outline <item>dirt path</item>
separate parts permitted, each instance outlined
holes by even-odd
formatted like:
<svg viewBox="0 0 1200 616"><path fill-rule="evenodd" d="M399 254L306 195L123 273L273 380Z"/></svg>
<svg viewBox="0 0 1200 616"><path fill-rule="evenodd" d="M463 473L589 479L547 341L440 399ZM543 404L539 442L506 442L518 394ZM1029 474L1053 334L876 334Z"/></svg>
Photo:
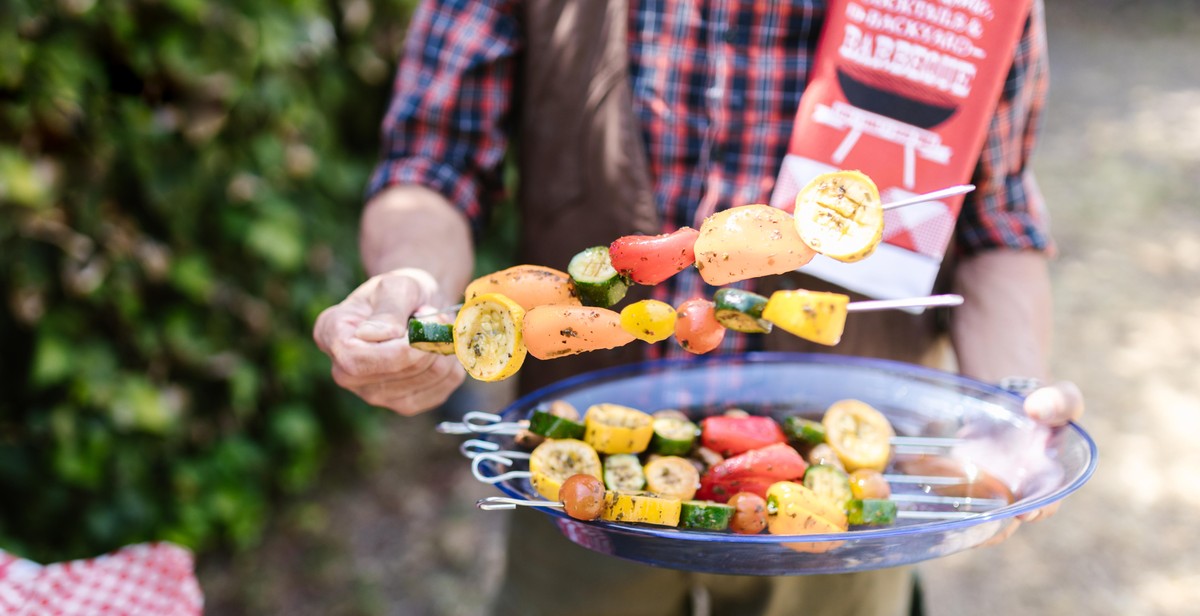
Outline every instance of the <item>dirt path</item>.
<svg viewBox="0 0 1200 616"><path fill-rule="evenodd" d="M1200 474L1200 451L1194 445L1200 422L1200 6L1193 3L1048 2L1053 78L1045 134L1035 163L1054 221L1061 256L1054 265L1057 329L1055 371L1085 388L1089 406L1084 426L1097 441L1102 456L1096 476L1049 521L1027 526L1005 544L944 559L923 567L930 589L931 616L962 614L1193 614L1200 601Z"/></svg>
<svg viewBox="0 0 1200 616"><path fill-rule="evenodd" d="M959 614L1186 614L1200 604L1200 450L1192 444L1200 429L1200 8L1192 0L1145 2L1058 0L1048 2L1053 78L1045 135L1035 162L1054 221L1061 256L1054 266L1058 334L1055 367L1058 375L1078 382L1089 396L1086 426L1103 452L1098 473L1052 520L1026 527L1002 546L972 551L921 566L928 588L931 616ZM470 480L453 440L432 437L433 416L393 421L387 454L365 475L348 459L310 503L298 505L281 518L261 549L233 560L205 560L200 574L213 614L475 614L495 583L504 514L482 514L471 507L475 499L495 492Z"/></svg>

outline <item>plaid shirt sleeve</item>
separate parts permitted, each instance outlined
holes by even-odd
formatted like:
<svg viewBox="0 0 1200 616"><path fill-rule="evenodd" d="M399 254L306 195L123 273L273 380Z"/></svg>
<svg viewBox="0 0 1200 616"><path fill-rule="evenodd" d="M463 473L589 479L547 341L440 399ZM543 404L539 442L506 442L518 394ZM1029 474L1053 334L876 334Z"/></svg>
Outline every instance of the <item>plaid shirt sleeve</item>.
<svg viewBox="0 0 1200 616"><path fill-rule="evenodd" d="M392 98L382 125L382 158L371 177L367 192L368 198L394 184L420 184L441 193L466 215L478 236L486 219L488 204L502 193L501 165L508 143L508 123L519 42L519 27L514 8L503 0L477 1L473 0L423 1L414 14L396 76Z"/></svg>
<svg viewBox="0 0 1200 616"><path fill-rule="evenodd" d="M1014 62L1003 87L1001 99L989 127L981 155L972 180L977 188L964 202L955 236L959 249L968 254L995 248L1029 249L1047 251L1052 249L1048 220L1041 195L1029 166L1029 160L1035 144L1048 84L1048 66L1043 4L1040 0L1034 2L1032 12L1015 52Z"/></svg>

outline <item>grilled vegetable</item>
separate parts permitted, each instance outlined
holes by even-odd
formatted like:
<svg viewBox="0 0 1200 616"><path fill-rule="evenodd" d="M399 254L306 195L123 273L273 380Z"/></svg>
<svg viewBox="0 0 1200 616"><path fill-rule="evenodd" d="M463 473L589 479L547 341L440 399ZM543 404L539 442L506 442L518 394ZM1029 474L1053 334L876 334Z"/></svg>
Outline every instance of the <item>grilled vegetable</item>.
<svg viewBox="0 0 1200 616"><path fill-rule="evenodd" d="M675 309L667 303L656 300L642 300L625 306L620 312L620 323L622 328L632 336L647 343L655 343L666 339L674 333L677 316Z"/></svg>
<svg viewBox="0 0 1200 616"><path fill-rule="evenodd" d="M578 296L584 305L607 308L619 302L627 294L628 282L614 268L610 260L609 249L605 246L596 246L585 249L574 256L569 262L568 271Z"/></svg>
<svg viewBox="0 0 1200 616"><path fill-rule="evenodd" d="M548 440L534 449L530 455L529 466L532 486L547 500L558 501L561 488L564 482L573 475L584 474L600 479L602 470L600 459L596 451L585 442L571 439Z"/></svg>
<svg viewBox="0 0 1200 616"><path fill-rule="evenodd" d="M614 348L630 343L635 339L621 327L619 313L603 308L580 306L556 306L544 305L532 309L525 315L524 324L525 340L529 354L539 359L549 359L591 351Z"/></svg>
<svg viewBox="0 0 1200 616"><path fill-rule="evenodd" d="M748 490L763 496L770 485L781 480L802 478L807 466L804 460L796 450L782 442L762 448L753 450L726 459L722 462L710 468L701 478L701 487L697 493L697 498L725 502L735 493Z"/></svg>
<svg viewBox="0 0 1200 616"><path fill-rule="evenodd" d="M858 400L842 400L831 405L824 415L822 422L826 429L827 442L837 454L847 470L851 472L863 468L867 468L882 471L887 465L891 452L891 439L895 433L886 417L876 409Z"/></svg>
<svg viewBox="0 0 1200 616"><path fill-rule="evenodd" d="M742 280L792 271L810 262L815 253L801 238L792 217L780 209L761 204L753 204L728 209L709 216L702 224L694 248L697 267L703 280L711 285L718 286Z"/></svg>
<svg viewBox="0 0 1200 616"><path fill-rule="evenodd" d="M729 526L731 531L740 534L758 534L767 527L767 508L765 499L761 495L751 492L739 492L730 497L728 504L733 510Z"/></svg>
<svg viewBox="0 0 1200 616"><path fill-rule="evenodd" d="M707 417L701 421L701 441L704 446L726 456L734 455L773 444L786 442L786 437L779 425L773 418L765 416L735 416L723 415Z"/></svg>
<svg viewBox="0 0 1200 616"><path fill-rule="evenodd" d="M770 533L781 535L830 534L848 531L849 524L845 515L836 505L828 502L800 483L788 481L781 481L770 486L767 492L767 525ZM804 552L824 552L838 547L843 542L808 542L784 543L785 547Z"/></svg>
<svg viewBox="0 0 1200 616"><path fill-rule="evenodd" d="M803 485L811 490L819 496L838 506L842 511L846 511L849 501L854 499L849 475L843 469L829 465L816 465L808 467L803 479Z"/></svg>
<svg viewBox="0 0 1200 616"><path fill-rule="evenodd" d="M797 195L794 216L796 229L801 239L815 251L843 262L859 261L871 254L882 239L883 223L883 209L879 192L872 179L857 171L839 171L820 175L808 183Z"/></svg>
<svg viewBox="0 0 1200 616"><path fill-rule="evenodd" d="M569 477L563 483L559 493L559 501L563 504L565 513L574 518L587 521L594 520L600 517L604 510L605 489L603 484L593 476L588 474L576 474Z"/></svg>
<svg viewBox="0 0 1200 616"><path fill-rule="evenodd" d="M896 520L898 509L894 501L883 499L852 499L848 503L848 523L854 525L870 525L875 526L893 524Z"/></svg>
<svg viewBox="0 0 1200 616"><path fill-rule="evenodd" d="M650 415L636 409L614 404L602 403L591 406L585 414L585 431L584 440L599 452L605 454L640 453L646 449L653 434L652 419Z"/></svg>
<svg viewBox="0 0 1200 616"><path fill-rule="evenodd" d="M699 232L694 229L685 226L672 233L654 236L626 236L617 239L608 246L611 263L618 273L641 285L654 285L664 281L695 262L694 245Z"/></svg>
<svg viewBox="0 0 1200 616"><path fill-rule="evenodd" d="M531 416L529 429L534 433L551 439L583 439L585 428L581 422L555 414L550 410L539 409L535 410Z"/></svg>
<svg viewBox="0 0 1200 616"><path fill-rule="evenodd" d="M694 354L703 354L713 350L718 347L724 338L726 330L715 318L713 303L702 298L693 298L680 305L677 312L677 318L675 326L675 336L682 349Z"/></svg>
<svg viewBox="0 0 1200 616"><path fill-rule="evenodd" d="M695 494L699 485L700 475L696 468L687 460L681 457L673 456L663 456L654 459L646 464L645 469L646 488L650 491L661 496L668 496L678 498L682 500L690 500Z"/></svg>
<svg viewBox="0 0 1200 616"><path fill-rule="evenodd" d="M699 428L693 423L685 418L667 416L661 417L655 414L652 424L654 432L649 448L654 453L669 456L682 456L690 452L694 444Z"/></svg>
<svg viewBox="0 0 1200 616"><path fill-rule="evenodd" d="M641 523L673 527L678 526L682 503L680 499L663 497L644 492L626 492L609 490L605 495L605 506L602 519L613 522L634 523Z"/></svg>
<svg viewBox="0 0 1200 616"><path fill-rule="evenodd" d="M498 381L510 377L519 370L525 359L527 352L522 333L525 310L508 297L495 293L479 295L467 301L459 312L454 325L453 337L455 354L469 375L481 381Z"/></svg>
<svg viewBox="0 0 1200 616"><path fill-rule="evenodd" d="M806 445L815 446L825 442L825 427L818 421L794 415L784 418L783 429L789 439Z"/></svg>
<svg viewBox="0 0 1200 616"><path fill-rule="evenodd" d="M540 305L579 305L580 301L576 294L569 275L556 269L535 265L518 265L475 279L467 287L463 295L467 301L486 293L499 293L508 297L527 310Z"/></svg>
<svg viewBox="0 0 1200 616"><path fill-rule="evenodd" d="M850 473L849 477L852 494L855 499L888 499L891 495L891 487L881 472L873 469L861 468Z"/></svg>
<svg viewBox="0 0 1200 616"><path fill-rule="evenodd" d="M772 328L772 324L761 317L768 300L766 297L747 291L731 288L721 288L713 295L715 317L725 328L744 333L769 333Z"/></svg>
<svg viewBox="0 0 1200 616"><path fill-rule="evenodd" d="M729 526L735 510L732 506L711 501L687 500L681 504L679 527L689 529L719 531L726 530Z"/></svg>
<svg viewBox="0 0 1200 616"><path fill-rule="evenodd" d="M412 317L408 320L407 331L407 336L410 346L419 350L446 355L455 354L453 339L453 325L439 321L436 317L428 317L422 318Z"/></svg>
<svg viewBox="0 0 1200 616"><path fill-rule="evenodd" d="M604 485L611 490L640 491L646 488L647 479L640 461L636 454L615 454L606 456L603 462L604 472Z"/></svg>
<svg viewBox="0 0 1200 616"><path fill-rule="evenodd" d="M845 326L846 314L849 297L843 294L807 291L803 290L786 290L773 293L763 311L763 318L784 330L804 339L824 345L833 346L839 342Z"/></svg>

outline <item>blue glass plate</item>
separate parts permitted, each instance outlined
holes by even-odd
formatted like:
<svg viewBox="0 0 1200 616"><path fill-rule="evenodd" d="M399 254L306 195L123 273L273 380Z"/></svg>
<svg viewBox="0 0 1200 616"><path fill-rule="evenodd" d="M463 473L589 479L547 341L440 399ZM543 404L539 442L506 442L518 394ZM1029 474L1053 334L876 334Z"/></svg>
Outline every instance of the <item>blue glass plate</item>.
<svg viewBox="0 0 1200 616"><path fill-rule="evenodd" d="M655 566L725 574L786 575L839 573L898 566L945 556L983 544L1001 532L1013 517L1052 504L1080 488L1092 476L1097 460L1096 445L1076 423L1049 431L1027 419L1022 409L1022 398L1004 389L948 373L892 361L823 355L765 353L649 362L584 374L539 390L513 403L502 412L504 422L527 418L539 404L562 398L582 411L599 402L617 403L650 412L667 408L682 409L696 419L734 407L777 417L799 413L818 418L831 403L846 398L859 398L886 414L899 435L971 438L952 457L974 465L1008 485L1016 496L1012 504L960 519L935 521L905 518L892 526L834 534L795 536L692 531L646 525L577 521L554 508L541 508L570 540L588 549ZM542 500L527 479L511 479L495 484L510 498ZM483 461L479 470L492 477L514 469ZM505 450L517 449L509 436L486 436Z"/></svg>

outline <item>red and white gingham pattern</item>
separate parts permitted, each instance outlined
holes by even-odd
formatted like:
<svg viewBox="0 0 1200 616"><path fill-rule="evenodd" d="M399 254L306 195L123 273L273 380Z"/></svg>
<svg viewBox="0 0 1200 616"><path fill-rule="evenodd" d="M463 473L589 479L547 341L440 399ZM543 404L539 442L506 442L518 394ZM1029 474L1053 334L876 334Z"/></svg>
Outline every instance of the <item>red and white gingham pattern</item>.
<svg viewBox="0 0 1200 616"><path fill-rule="evenodd" d="M188 550L169 543L135 544L93 559L72 561L42 566L0 551L0 613L24 616L196 616L202 613L203 597L193 571L193 557Z"/></svg>

